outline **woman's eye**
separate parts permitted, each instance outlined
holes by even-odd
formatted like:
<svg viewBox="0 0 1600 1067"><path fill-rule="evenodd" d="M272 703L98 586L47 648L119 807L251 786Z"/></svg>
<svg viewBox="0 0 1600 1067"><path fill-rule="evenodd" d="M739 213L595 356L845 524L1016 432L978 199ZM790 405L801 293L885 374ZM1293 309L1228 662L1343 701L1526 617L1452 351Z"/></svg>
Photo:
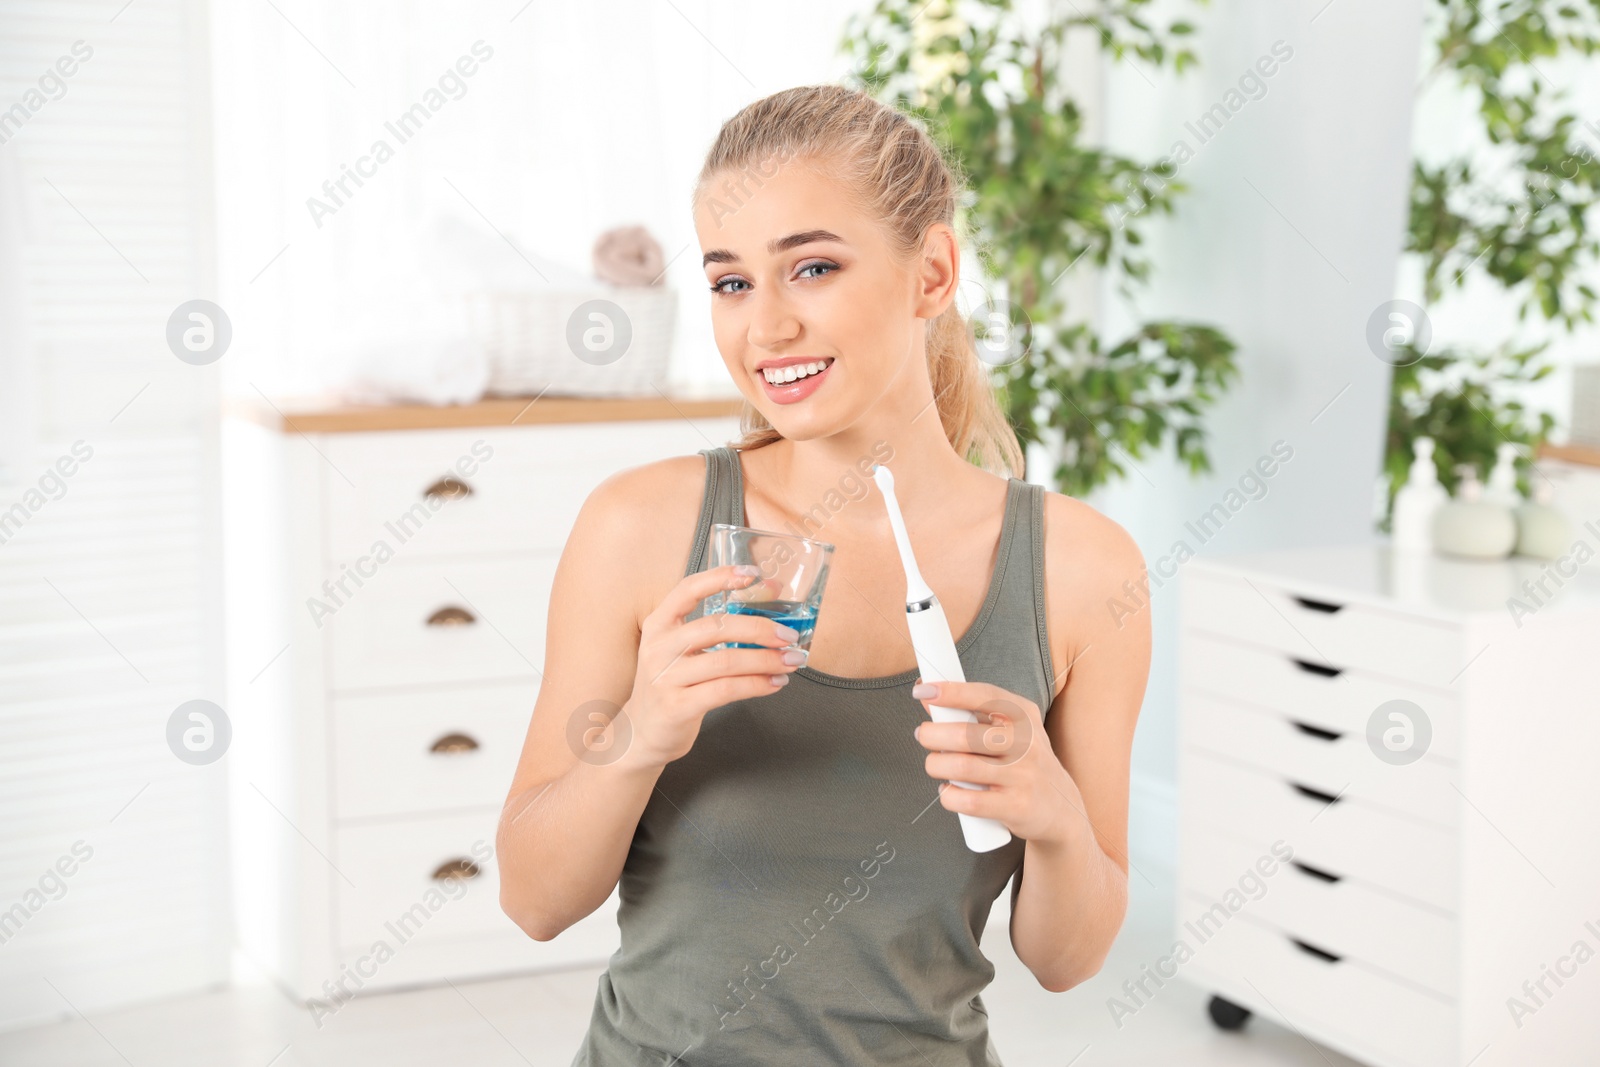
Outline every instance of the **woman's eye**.
<svg viewBox="0 0 1600 1067"><path fill-rule="evenodd" d="M710 286L710 291L714 293L726 294L730 292L725 286L749 284L742 279L736 278L727 278L718 281Z"/></svg>
<svg viewBox="0 0 1600 1067"><path fill-rule="evenodd" d="M806 276L806 272L816 270L828 272L838 269L837 264L826 262L815 262L807 264L799 269L797 273L802 276ZM817 277L821 275L809 275L812 277Z"/></svg>

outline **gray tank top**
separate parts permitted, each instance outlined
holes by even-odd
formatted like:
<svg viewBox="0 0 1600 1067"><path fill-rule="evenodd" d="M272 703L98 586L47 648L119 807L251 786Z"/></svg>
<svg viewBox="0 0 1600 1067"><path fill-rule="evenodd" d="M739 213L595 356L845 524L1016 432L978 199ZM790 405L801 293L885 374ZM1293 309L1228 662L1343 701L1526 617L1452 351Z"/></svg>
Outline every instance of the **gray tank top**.
<svg viewBox="0 0 1600 1067"><path fill-rule="evenodd" d="M776 692L709 711L691 751L665 768L639 821L620 879L620 946L600 978L588 1031L572 1067L747 1067L772 1064L999 1067L981 994L995 973L978 946L994 901L1021 865L1022 839L981 855L966 848L956 815L937 803L939 785L924 772L925 751L911 733L927 716L909 693L919 671L854 679L802 667ZM1053 678L1044 622L1042 487L1011 478L995 568L980 614L956 644L966 676L1025 695L1048 714ZM708 450L705 494L686 574L703 570L711 523L745 523L738 454L724 447Z"/></svg>

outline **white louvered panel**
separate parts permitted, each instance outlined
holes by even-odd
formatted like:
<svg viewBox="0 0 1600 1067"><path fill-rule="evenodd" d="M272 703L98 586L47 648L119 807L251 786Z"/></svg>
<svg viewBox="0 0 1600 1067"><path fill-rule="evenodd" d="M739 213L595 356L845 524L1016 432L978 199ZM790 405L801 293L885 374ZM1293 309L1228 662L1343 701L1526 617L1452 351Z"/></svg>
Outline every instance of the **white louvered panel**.
<svg viewBox="0 0 1600 1067"><path fill-rule="evenodd" d="M163 329L175 305L211 293L207 125L203 6L196 0L139 0L118 14L125 2L0 2L0 110L8 109L78 39L94 46L59 98L50 101L4 144L25 219L16 253L22 288L0 295L0 306L26 309L28 350L0 356L0 388L31 414L35 437L9 459L15 480L0 481L1 514L77 440L90 442L95 454L66 480L68 489L0 543L0 914L14 908L76 840L90 842L96 853L66 880L66 894L43 905L0 945L0 1028L95 1011L213 984L228 977L223 812L226 760L203 768L182 763L166 748L165 725L174 707L188 699L220 697L215 522L215 368L189 367L167 351Z"/></svg>

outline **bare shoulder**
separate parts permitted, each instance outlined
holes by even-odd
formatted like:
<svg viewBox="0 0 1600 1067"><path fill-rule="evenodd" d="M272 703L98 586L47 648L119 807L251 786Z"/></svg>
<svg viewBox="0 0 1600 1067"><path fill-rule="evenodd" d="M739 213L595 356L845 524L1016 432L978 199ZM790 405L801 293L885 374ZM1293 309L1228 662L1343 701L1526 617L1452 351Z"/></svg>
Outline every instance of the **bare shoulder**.
<svg viewBox="0 0 1600 1067"><path fill-rule="evenodd" d="M606 566L616 568L617 587L628 589L637 599L635 617L642 620L682 577L693 543L702 503L706 459L696 453L657 460L617 471L601 481L588 495L569 539L569 551L604 557Z"/></svg>
<svg viewBox="0 0 1600 1067"><path fill-rule="evenodd" d="M1145 559L1135 540L1120 524L1083 501L1052 491L1044 492L1046 617L1057 690L1065 684L1064 672L1095 640L1106 641L1129 626L1129 608L1148 634L1149 614L1141 609L1146 597Z"/></svg>

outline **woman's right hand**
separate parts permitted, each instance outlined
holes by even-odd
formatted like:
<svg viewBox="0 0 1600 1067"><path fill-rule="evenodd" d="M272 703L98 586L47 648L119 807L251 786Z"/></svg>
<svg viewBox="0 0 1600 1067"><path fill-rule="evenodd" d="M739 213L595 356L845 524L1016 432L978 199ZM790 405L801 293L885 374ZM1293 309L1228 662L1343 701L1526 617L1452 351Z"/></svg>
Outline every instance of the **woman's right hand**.
<svg viewBox="0 0 1600 1067"><path fill-rule="evenodd" d="M627 719L627 749L619 761L636 767L656 769L688 753L696 739L704 716L712 709L737 700L769 695L788 682L788 675L805 663L805 653L782 648L798 639L797 631L762 616L728 613L702 616L686 624L683 619L703 599L719 591L746 588L756 576L736 573L736 566L729 564L685 576L642 623L636 674L632 692L619 717ZM704 651L711 644L735 642L765 646Z"/></svg>

